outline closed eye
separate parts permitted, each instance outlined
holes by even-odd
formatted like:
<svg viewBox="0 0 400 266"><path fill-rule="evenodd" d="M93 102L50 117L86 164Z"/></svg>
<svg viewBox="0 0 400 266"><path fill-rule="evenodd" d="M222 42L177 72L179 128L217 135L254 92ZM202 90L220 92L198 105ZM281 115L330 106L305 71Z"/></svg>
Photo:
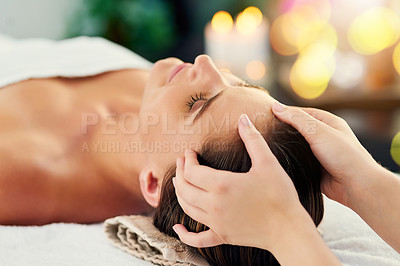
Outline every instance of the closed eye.
<svg viewBox="0 0 400 266"><path fill-rule="evenodd" d="M204 94L200 93L201 94L196 94L190 98L188 106L192 109L189 111L193 111L193 107L194 107L199 111L195 114L195 118L193 119L193 123L204 113L206 109L210 108L211 104L225 92L227 90L222 90L217 94L208 99L206 98ZM249 84L243 81L241 81L237 83L236 82L235 86L239 86L251 88L265 91L269 94L265 89L259 86ZM199 102L199 108L198 108L193 105ZM201 105L200 103L201 100Z"/></svg>
<svg viewBox="0 0 400 266"><path fill-rule="evenodd" d="M206 98L204 93L196 93L192 95L191 95L186 103L190 111L196 110L197 109L203 105L201 104L197 104L201 102L203 104L209 100Z"/></svg>

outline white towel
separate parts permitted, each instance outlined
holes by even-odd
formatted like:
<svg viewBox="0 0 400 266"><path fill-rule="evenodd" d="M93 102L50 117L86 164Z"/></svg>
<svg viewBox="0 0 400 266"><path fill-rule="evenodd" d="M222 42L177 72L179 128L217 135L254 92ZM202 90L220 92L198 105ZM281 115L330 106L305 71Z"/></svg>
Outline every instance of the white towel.
<svg viewBox="0 0 400 266"><path fill-rule="evenodd" d="M400 255L380 238L356 213L340 204L325 197L324 198L325 214L322 222L319 227L321 228L323 240L344 265L375 266L400 266Z"/></svg>
<svg viewBox="0 0 400 266"><path fill-rule="evenodd" d="M160 232L152 223L153 219L149 217L137 215L132 215L130 216L120 216L106 220L104 225L107 236L115 246L137 257L156 264L159 265L171 266L176 265L208 266L209 264L204 257L203 258L196 249L186 245L177 239Z"/></svg>
<svg viewBox="0 0 400 266"><path fill-rule="evenodd" d="M129 50L123 47L99 37L80 37L58 41L43 39L30 39L18 40L0 34L0 87L31 78L68 77L82 77L94 75L110 71L129 68L138 69L150 69L153 64Z"/></svg>

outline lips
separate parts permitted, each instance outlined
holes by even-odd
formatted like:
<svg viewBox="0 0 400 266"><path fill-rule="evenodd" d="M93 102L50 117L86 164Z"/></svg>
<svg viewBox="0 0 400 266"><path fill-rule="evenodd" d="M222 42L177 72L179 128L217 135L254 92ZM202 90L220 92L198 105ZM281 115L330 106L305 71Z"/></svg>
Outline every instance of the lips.
<svg viewBox="0 0 400 266"><path fill-rule="evenodd" d="M184 63L182 64L177 66L173 68L171 72L170 73L168 80L168 82L172 81L173 78L182 70L186 67L192 65L188 63Z"/></svg>

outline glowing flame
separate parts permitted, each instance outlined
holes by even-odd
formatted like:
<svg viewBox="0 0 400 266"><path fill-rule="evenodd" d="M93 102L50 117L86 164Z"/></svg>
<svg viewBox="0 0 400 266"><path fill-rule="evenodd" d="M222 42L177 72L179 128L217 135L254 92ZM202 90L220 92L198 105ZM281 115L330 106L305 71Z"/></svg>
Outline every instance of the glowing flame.
<svg viewBox="0 0 400 266"><path fill-rule="evenodd" d="M396 12L388 8L382 7L378 8L373 8L366 11L354 19L348 31L348 38L350 43L354 50L362 54L370 55L375 54L393 45L400 38L400 17Z"/></svg>
<svg viewBox="0 0 400 266"><path fill-rule="evenodd" d="M266 71L266 69L265 65L261 62L257 60L252 60L254 61L249 62L246 67L246 73L249 78L253 80L258 80L262 79L265 75Z"/></svg>
<svg viewBox="0 0 400 266"><path fill-rule="evenodd" d="M249 7L248 7L243 11L243 15L244 14L254 17L256 21L257 25L260 25L262 21L263 17L262 12L257 7L251 6Z"/></svg>
<svg viewBox="0 0 400 266"><path fill-rule="evenodd" d="M211 24L212 29L216 32L220 33L225 34L230 32L233 26L233 21L232 17L228 12L224 11L220 11L216 13L215 13L212 19Z"/></svg>
<svg viewBox="0 0 400 266"><path fill-rule="evenodd" d="M239 32L244 35L249 35L253 33L260 24L262 21L262 14L260 10L258 8L254 7L249 7L239 14L236 20L236 27Z"/></svg>

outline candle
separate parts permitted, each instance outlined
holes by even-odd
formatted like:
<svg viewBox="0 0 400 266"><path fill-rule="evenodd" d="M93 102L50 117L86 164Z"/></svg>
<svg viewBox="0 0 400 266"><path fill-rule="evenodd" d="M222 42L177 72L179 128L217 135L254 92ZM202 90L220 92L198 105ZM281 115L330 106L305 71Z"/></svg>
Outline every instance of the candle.
<svg viewBox="0 0 400 266"><path fill-rule="evenodd" d="M237 16L235 23L229 13L222 11L216 13L210 23L208 23L205 29L205 44L206 52L214 61L218 68L228 70L234 74L254 84L261 85L265 85L267 78L267 69L269 61L269 47L268 30L269 26L267 21L262 15L261 11L255 7L248 7Z"/></svg>

